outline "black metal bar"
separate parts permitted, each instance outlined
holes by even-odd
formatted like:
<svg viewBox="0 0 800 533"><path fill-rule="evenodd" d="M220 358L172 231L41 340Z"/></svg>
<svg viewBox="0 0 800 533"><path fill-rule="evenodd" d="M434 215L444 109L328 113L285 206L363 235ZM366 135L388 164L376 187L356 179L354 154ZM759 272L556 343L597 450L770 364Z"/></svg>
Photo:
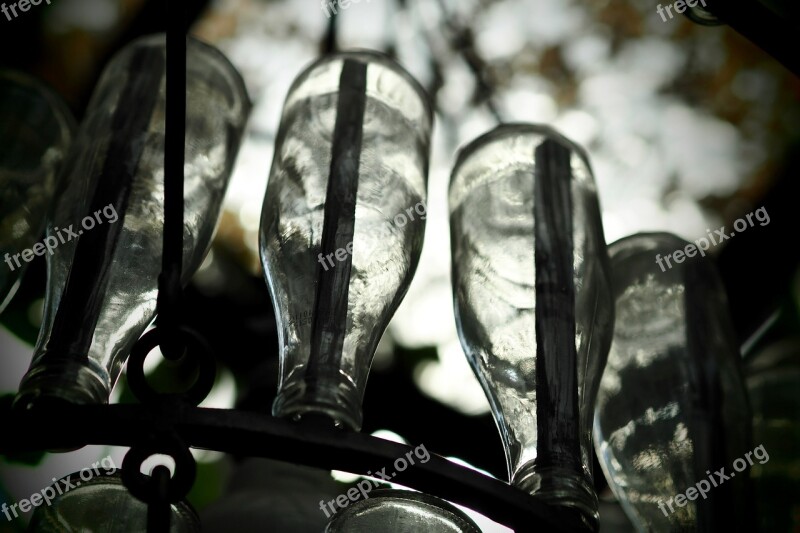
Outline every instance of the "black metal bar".
<svg viewBox="0 0 800 533"><path fill-rule="evenodd" d="M323 40L320 47L322 55L327 55L335 53L337 49L338 17L338 10L336 7L337 1L332 1L322 8L328 16L328 25Z"/></svg>
<svg viewBox="0 0 800 533"><path fill-rule="evenodd" d="M147 521L147 533L169 533L170 529L171 515L171 506L168 500L167 493L168 486L170 479L170 471L165 465L158 465L153 470L151 474L151 480L153 492L152 499L148 504Z"/></svg>
<svg viewBox="0 0 800 533"><path fill-rule="evenodd" d="M117 51L129 43L142 36L165 32L168 24L168 18L166 8L166 2L162 0L142 0L140 9L138 9L128 23L124 24L120 33L114 35L113 39L94 63L101 66L106 65ZM186 15L185 22L187 29L206 12L211 0L185 0L186 6ZM86 87L94 87L99 77L99 71L95 70L86 81ZM77 108L78 116L88 103L89 95L84 93Z"/></svg>
<svg viewBox="0 0 800 533"><path fill-rule="evenodd" d="M683 303L687 327L685 335L690 360L686 370L687 387L686 392L690 397L685 409L689 434L693 445L693 456L694 470L699 474L716 465L726 462L724 439L725 428L718 414L721 408L719 391L715 384L716 379L714 366L716 361L709 350L704 338L709 334L706 329L703 308L698 308L697 304L706 305L706 301L696 297L706 291L708 279L702 280L698 274L698 268L691 265L682 269L685 294ZM727 501L731 503L730 483L725 486L716 488L713 494L709 494L708 500L697 505L696 526L702 531L722 531L735 529L730 522L734 514L725 512L724 507L720 505ZM704 369L701 360L692 360L702 354L710 364ZM685 355L674 353L676 359Z"/></svg>
<svg viewBox="0 0 800 533"><path fill-rule="evenodd" d="M54 323L49 345L59 348L54 357L72 357L88 354L108 281L109 268L122 230L134 179L146 143L132 141L145 135L157 101L160 81L158 75L131 76L125 85L111 120L112 133L102 170L98 176L90 206L88 217L112 203L122 219L115 224L99 224L90 231L80 230L73 262ZM150 50L138 50L131 59L130 72L160 72L163 67L163 58Z"/></svg>
<svg viewBox="0 0 800 533"><path fill-rule="evenodd" d="M766 52L782 64L796 76L800 76L800 55L796 50L796 36L799 28L797 21L793 23L781 17L757 0L707 0L707 10Z"/></svg>
<svg viewBox="0 0 800 533"><path fill-rule="evenodd" d="M143 405L59 405L50 409L22 412L0 409L0 418L15 430L0 440L0 453L65 448L94 444L125 446L137 445L160 424L168 423L189 446L244 456L269 458L328 470L335 469L364 475L386 468L387 473L395 469L394 460L414 453L414 447L362 434L301 425L260 413L229 410L186 407L154 411ZM549 506L518 489L491 477L431 454L430 461L416 464L397 474L391 481L446 499L474 510L521 533L529 531L578 532L587 530L574 516L562 509Z"/></svg>
<svg viewBox="0 0 800 533"><path fill-rule="evenodd" d="M166 62L166 111L164 165L164 229L162 259L162 271L159 280L158 315L158 325L166 330L168 337L178 329L180 319L181 281L183 254L184 181L186 105L186 86L187 46L185 20L185 9L182 0L171 0L168 4L168 28L166 40L167 55Z"/></svg>
<svg viewBox="0 0 800 533"><path fill-rule="evenodd" d="M339 93L325 206L321 248L322 255L327 258L338 251L353 246L364 114L366 103L366 89L367 63L346 59L343 64L339 85ZM312 340L310 357L306 373L307 382L312 386L324 374L332 368L337 368L341 359L346 329L346 317L348 306L349 284L352 266L352 255L348 253L344 260L337 260L333 266L328 263L318 267L318 283L312 325Z"/></svg>
<svg viewBox="0 0 800 533"><path fill-rule="evenodd" d="M581 472L578 397L574 274L572 181L570 162L571 150L548 138L535 149L534 220L535 245L536 345L537 455L535 464L539 467L558 466Z"/></svg>

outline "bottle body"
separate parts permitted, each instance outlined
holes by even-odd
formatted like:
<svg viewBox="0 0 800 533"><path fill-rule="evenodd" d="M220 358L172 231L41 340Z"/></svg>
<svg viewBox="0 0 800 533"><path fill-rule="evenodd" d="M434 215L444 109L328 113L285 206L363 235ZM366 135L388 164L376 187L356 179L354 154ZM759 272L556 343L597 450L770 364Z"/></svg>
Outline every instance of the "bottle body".
<svg viewBox="0 0 800 533"><path fill-rule="evenodd" d="M57 251L48 260L48 285L43 323L30 370L24 379L18 401L28 402L40 396L49 396L75 403L105 403L133 346L155 315L161 264L164 202L164 137L166 97L165 38L161 35L139 39L122 50L107 67L98 85L65 166L64 184L47 225L47 237L61 241ZM198 268L210 244L250 106L241 78L229 62L215 49L192 39L187 43L187 98L183 278L184 284Z"/></svg>
<svg viewBox="0 0 800 533"><path fill-rule="evenodd" d="M689 256L684 262L662 272L656 260L691 245L668 233L638 234L619 241L610 246L616 301L617 323L607 365L600 387L595 418L595 448L608 480L629 517L641 531L712 531L741 528L747 521L746 512L753 504L746 496L748 471L736 472L726 480L713 475L722 467L729 477L735 460L752 450L750 435L750 411L724 292L712 263L706 258ZM689 489L702 490L702 497L689 498L682 506L672 503Z"/></svg>
<svg viewBox="0 0 800 533"><path fill-rule="evenodd" d="M391 533L415 533L423 531L430 533L480 533L479 527L464 513L444 500L422 493L403 490L381 489L370 494L368 499L361 500L338 512L330 521L325 529L325 533L366 533L380 531Z"/></svg>
<svg viewBox="0 0 800 533"><path fill-rule="evenodd" d="M112 531L147 531L147 504L134 497L123 484L119 471L96 469L87 469L71 475L42 491L43 495L49 496L48 504L37 506L27 530L33 533L68 533ZM197 533L201 531L199 520L193 508L185 500L171 506L170 533ZM62 492L62 486L75 485L73 489Z"/></svg>
<svg viewBox="0 0 800 533"><path fill-rule="evenodd" d="M613 324L606 249L596 194L588 161L583 150L547 127L523 124L502 125L462 149L452 175L449 193L455 310L461 344L490 402L505 448L511 483L550 502L579 509L589 521L597 521L597 500L592 487L591 420L597 383L604 364Z"/></svg>
<svg viewBox="0 0 800 533"><path fill-rule="evenodd" d="M787 531L797 527L800 517L797 512L797 504L800 500L800 475L795 467L798 460L797 451L800 447L800 421L796 415L800 410L800 337L779 328L774 328L773 335L784 335L779 340L765 343L753 351L746 363L746 382L753 412L753 444L763 448L756 451L756 461L751 470L755 490L758 513L758 530L769 532Z"/></svg>
<svg viewBox="0 0 800 533"><path fill-rule="evenodd" d="M28 263L36 256L40 256L52 249L51 242L37 243L44 229L47 213L57 187L58 173L71 143L75 128L74 119L64 103L56 94L32 78L13 72L0 72L0 176L0 254L5 264L0 267L0 313L15 294Z"/></svg>
<svg viewBox="0 0 800 533"><path fill-rule="evenodd" d="M361 426L361 403L371 360L384 329L405 294L416 267L423 243L431 112L421 88L401 67L382 55L365 52L348 52L325 57L307 68L294 83L286 100L262 214L260 249L266 277L278 322L281 366L279 392L272 411L277 416L300 417L307 413L322 413L338 423L356 429Z"/></svg>

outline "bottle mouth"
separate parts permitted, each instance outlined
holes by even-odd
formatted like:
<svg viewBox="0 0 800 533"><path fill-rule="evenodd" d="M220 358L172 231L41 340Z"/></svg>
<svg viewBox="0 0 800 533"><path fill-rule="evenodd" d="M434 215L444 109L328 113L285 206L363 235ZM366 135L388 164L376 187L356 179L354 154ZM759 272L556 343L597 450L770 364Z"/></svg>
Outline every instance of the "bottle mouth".
<svg viewBox="0 0 800 533"><path fill-rule="evenodd" d="M339 380L311 383L301 380L286 384L281 389L273 404L272 412L274 416L299 420L310 418L319 418L319 415L331 419L334 426L348 428L354 431L359 431L362 425L363 417L360 396L354 385L348 380L343 378Z"/></svg>
<svg viewBox="0 0 800 533"><path fill-rule="evenodd" d="M512 484L547 504L562 506L578 512L582 520L596 531L599 526L598 499L593 487L592 480L587 474L563 467L550 467L538 468L533 464L516 473L512 480Z"/></svg>
<svg viewBox="0 0 800 533"><path fill-rule="evenodd" d="M109 380L103 378L107 375L103 369L92 365L92 361L54 361L35 366L27 373L20 384L20 389L13 403L15 409L30 410L45 404L60 403L83 405L107 404L110 392Z"/></svg>

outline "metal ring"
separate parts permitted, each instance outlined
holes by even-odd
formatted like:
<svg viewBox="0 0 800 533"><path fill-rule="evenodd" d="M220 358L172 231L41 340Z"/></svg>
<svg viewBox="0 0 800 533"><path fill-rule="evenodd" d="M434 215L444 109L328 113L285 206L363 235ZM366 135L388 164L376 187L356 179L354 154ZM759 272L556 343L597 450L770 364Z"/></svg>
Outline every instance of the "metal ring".
<svg viewBox="0 0 800 533"><path fill-rule="evenodd" d="M146 459L156 454L167 455L173 458L175 462L175 471L168 483L166 497L169 502L176 503L184 499L193 486L196 476L196 463L190 451L177 436L169 435L150 439L131 448L124 457L121 473L123 482L133 496L146 503L159 502L159 493L155 478L141 473L141 467Z"/></svg>
<svg viewBox="0 0 800 533"><path fill-rule="evenodd" d="M199 405L212 389L216 374L216 364L210 347L202 337L189 328L181 327L176 331L186 348L185 357L190 357L196 362L198 369L198 376L195 382L187 391L179 393L161 393L152 388L145 378L143 364L147 356L156 346L160 346L165 337L157 326L138 340L132 351L127 366L127 375L128 383L135 396L143 403L155 404L167 399L182 398L194 405Z"/></svg>

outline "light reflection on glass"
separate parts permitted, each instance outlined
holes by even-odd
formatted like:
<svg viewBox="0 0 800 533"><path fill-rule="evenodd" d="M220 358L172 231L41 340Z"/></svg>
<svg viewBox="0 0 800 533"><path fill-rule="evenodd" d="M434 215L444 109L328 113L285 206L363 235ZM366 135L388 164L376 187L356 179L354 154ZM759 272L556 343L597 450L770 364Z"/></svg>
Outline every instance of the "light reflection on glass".
<svg viewBox="0 0 800 533"><path fill-rule="evenodd" d="M62 100L48 88L33 78L18 73L0 70L0 313L4 309L16 292L29 262L35 257L53 250L53 246L34 248L45 227L46 216L57 188L57 176L72 141L75 128L74 118Z"/></svg>
<svg viewBox="0 0 800 533"><path fill-rule="evenodd" d="M117 53L103 72L64 166L62 189L47 222L47 238L61 237L59 228L75 228L76 236L63 241L48 259L48 282L43 323L30 368L22 382L16 402L25 408L45 397L75 403L106 403L132 348L155 316L163 240L164 182L164 150L166 95L166 39L160 34L137 39ZM187 101L185 163L185 199L182 283L187 283L203 261L215 228L241 135L251 108L240 74L217 49L191 38L187 42Z"/></svg>
<svg viewBox="0 0 800 533"><path fill-rule="evenodd" d="M694 254L662 271L656 259L685 248L689 244L670 234L638 234L610 245L616 304L616 325L612 345L598 395L594 425L595 448L608 481L629 517L640 531L709 531L740 530L733 526L746 524L744 517L750 504L746 499L747 473L743 473L708 492L706 499L697 498L679 507L673 499L708 477L706 471L730 466L735 459L752 449L749 436L749 410L734 336L728 317L724 292L710 259Z"/></svg>

